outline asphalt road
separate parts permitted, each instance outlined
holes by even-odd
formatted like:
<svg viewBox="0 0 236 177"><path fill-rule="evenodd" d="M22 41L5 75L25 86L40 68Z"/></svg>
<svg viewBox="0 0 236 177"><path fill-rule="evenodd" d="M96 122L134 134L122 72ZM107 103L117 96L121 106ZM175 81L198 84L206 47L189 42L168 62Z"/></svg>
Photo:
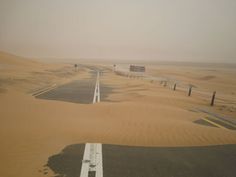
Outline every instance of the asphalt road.
<svg viewBox="0 0 236 177"><path fill-rule="evenodd" d="M134 147L128 146L108 145L102 145L103 161L103 176L106 177L176 177L236 177L236 145L224 145L200 147ZM68 177L79 177L82 163L84 148L84 144L74 144L66 147L61 153L51 156L48 161L47 166L53 170L60 177L64 175ZM93 176L95 174L89 174Z"/></svg>
<svg viewBox="0 0 236 177"><path fill-rule="evenodd" d="M97 72L93 71L90 78L82 80L76 80L64 85L58 86L58 87L54 89L39 95L35 97L41 99L54 100L63 101L75 103L86 104L91 104L93 103L94 93L97 75L96 76ZM108 95L108 94L112 92L112 88L102 83L100 83L100 93L101 101L110 101L106 99Z"/></svg>
<svg viewBox="0 0 236 177"><path fill-rule="evenodd" d="M62 150L59 154L53 155L48 159L47 166L53 171L56 173L58 177L64 177L65 174L66 176L67 177L79 177L80 175L81 168L83 156L85 145L83 144L75 144L77 145L72 145L68 146Z"/></svg>
<svg viewBox="0 0 236 177"><path fill-rule="evenodd" d="M64 85L60 86L55 89L42 94L38 96L36 96L36 98L52 100L55 100L64 101L76 103L89 104L93 102L94 91L95 85L95 78L90 78L92 79L82 80L77 80Z"/></svg>

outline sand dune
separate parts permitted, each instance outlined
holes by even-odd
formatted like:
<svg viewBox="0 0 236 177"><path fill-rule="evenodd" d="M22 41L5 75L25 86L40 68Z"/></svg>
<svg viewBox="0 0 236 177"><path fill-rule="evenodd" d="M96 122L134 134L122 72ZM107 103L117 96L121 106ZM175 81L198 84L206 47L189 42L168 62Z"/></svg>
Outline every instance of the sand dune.
<svg viewBox="0 0 236 177"><path fill-rule="evenodd" d="M1 52L0 53L0 73L1 71L0 80L0 93L4 91L11 90L17 90L24 93L29 92L33 92L41 88L47 87L54 84L60 84L66 82L72 78L77 76L79 73L82 77L86 73L84 68L82 68L77 71L75 71L73 64L51 63L42 63L32 60L19 57Z"/></svg>
<svg viewBox="0 0 236 177"><path fill-rule="evenodd" d="M19 67L20 66L25 66L23 67L30 66L40 64L36 61L35 61L21 57L13 55L8 53L2 52L0 50L0 61L1 65L4 64L10 65L14 65Z"/></svg>

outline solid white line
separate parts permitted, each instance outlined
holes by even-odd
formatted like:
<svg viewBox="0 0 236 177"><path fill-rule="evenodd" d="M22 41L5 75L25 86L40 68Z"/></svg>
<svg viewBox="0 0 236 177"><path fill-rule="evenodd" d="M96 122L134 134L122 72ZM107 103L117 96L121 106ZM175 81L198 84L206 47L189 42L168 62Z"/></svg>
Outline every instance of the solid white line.
<svg viewBox="0 0 236 177"><path fill-rule="evenodd" d="M99 71L97 71L97 77L95 87L93 100L93 104L97 102L100 102L100 92L99 77Z"/></svg>
<svg viewBox="0 0 236 177"><path fill-rule="evenodd" d="M96 92L97 88L96 90L97 86L97 83L95 86L93 101L93 104L96 103L96 94L97 96Z"/></svg>
<svg viewBox="0 0 236 177"><path fill-rule="evenodd" d="M80 177L88 177L88 173L90 164L90 143L86 143L83 157L81 170Z"/></svg>
<svg viewBox="0 0 236 177"><path fill-rule="evenodd" d="M97 85L98 79L96 79L96 81L94 93L93 104L96 103L97 91Z"/></svg>
<svg viewBox="0 0 236 177"><path fill-rule="evenodd" d="M98 80L97 93L97 102L100 102L100 82L99 81L100 77L100 73L98 71Z"/></svg>

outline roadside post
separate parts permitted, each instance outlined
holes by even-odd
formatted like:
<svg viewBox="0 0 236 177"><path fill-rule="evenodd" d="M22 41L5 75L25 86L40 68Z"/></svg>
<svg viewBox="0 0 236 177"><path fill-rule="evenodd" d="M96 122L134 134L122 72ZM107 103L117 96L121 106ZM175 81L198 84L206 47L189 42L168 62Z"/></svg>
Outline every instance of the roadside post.
<svg viewBox="0 0 236 177"><path fill-rule="evenodd" d="M189 89L188 96L191 96L192 90L192 86L190 86Z"/></svg>
<svg viewBox="0 0 236 177"><path fill-rule="evenodd" d="M214 106L215 97L216 93L216 91L214 91L212 97L211 102L211 106Z"/></svg>
<svg viewBox="0 0 236 177"><path fill-rule="evenodd" d="M74 64L75 71L78 71L78 65L76 64Z"/></svg>
<svg viewBox="0 0 236 177"><path fill-rule="evenodd" d="M173 88L174 92L176 89L176 85L178 84L175 83Z"/></svg>

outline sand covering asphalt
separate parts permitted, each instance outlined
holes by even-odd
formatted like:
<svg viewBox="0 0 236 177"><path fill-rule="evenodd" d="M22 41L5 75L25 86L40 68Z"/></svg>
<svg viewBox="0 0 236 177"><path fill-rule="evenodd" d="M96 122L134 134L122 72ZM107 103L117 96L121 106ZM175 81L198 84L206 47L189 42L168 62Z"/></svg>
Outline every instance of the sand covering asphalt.
<svg viewBox="0 0 236 177"><path fill-rule="evenodd" d="M114 144L140 146L154 146L163 147L215 145L220 144L236 144L236 131L209 126L201 125L193 122L206 115L204 113L191 111L192 108L208 107L208 103L204 100L196 97L187 97L186 93L178 91L174 92L158 84L140 79L132 79L116 75L112 72L108 72L101 77L101 82L113 88L113 93L109 96L107 101L92 105L77 104L58 101L36 99L29 94L38 88L47 86L54 83L61 84L69 82L76 79L82 79L90 77L88 68L82 69L76 74L73 70L73 65L65 64L44 64L36 62L25 61L24 65L19 64L17 60L23 60L13 56L7 56L12 58L10 63L5 59L0 70L0 88L5 91L0 92L0 139L1 143L0 150L1 160L0 168L1 174L5 177L20 176L18 177L45 176L41 169L47 162L48 157L59 152L67 145L88 142L99 142L109 144ZM235 118L235 112L231 112L226 109L221 110L217 106L209 109ZM227 76L228 80L232 80L231 86L228 90L229 94L233 92L230 88L235 88L235 82L231 69ZM49 171L46 175L50 176L53 173ZM218 85L220 91L222 88L220 82ZM39 72L39 74L32 75L32 72ZM194 83L198 81L193 79ZM209 80L206 83L210 85ZM172 69L172 72L177 70Z"/></svg>

